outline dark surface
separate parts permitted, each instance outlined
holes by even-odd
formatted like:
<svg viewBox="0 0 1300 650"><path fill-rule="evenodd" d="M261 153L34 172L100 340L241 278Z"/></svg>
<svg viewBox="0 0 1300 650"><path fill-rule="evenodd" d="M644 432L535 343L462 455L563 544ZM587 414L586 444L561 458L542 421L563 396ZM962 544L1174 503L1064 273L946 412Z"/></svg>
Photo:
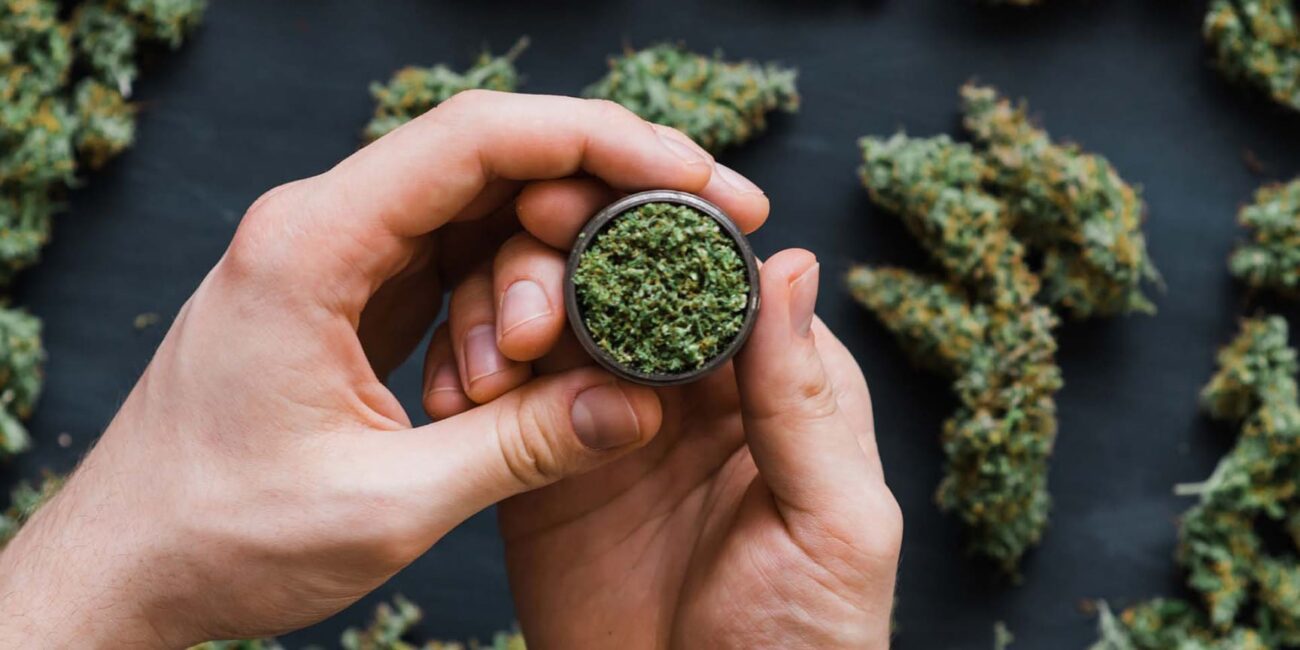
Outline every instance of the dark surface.
<svg viewBox="0 0 1300 650"><path fill-rule="evenodd" d="M191 45L149 67L137 95L145 104L137 146L75 193L42 265L23 277L17 299L45 318L50 358L48 391L32 424L39 446L4 472L6 482L46 467L67 470L105 426L163 334L164 325L136 332L131 319L140 312L159 312L167 323L221 253L247 204L274 184L321 171L353 150L371 107L366 84L407 63L465 63L486 43L503 50L525 33L534 43L520 61L530 92L575 92L602 73L604 56L622 45L681 38L694 47L798 65L806 108L796 117L779 120L770 135L722 159L761 183L773 200L773 219L752 241L761 255L786 246L807 246L820 256L826 276L819 312L853 349L872 383L883 461L907 519L900 588L899 648L989 648L994 620L1006 620L1024 648L1080 648L1093 638L1092 621L1078 610L1079 599L1105 597L1118 604L1176 589L1174 518L1188 503L1171 495L1172 484L1204 478L1230 438L1196 415L1195 393L1212 369L1214 349L1233 335L1235 317L1255 308L1225 274L1224 259L1239 234L1234 211L1262 180L1241 163L1243 149L1252 150L1276 178L1300 174L1300 119L1226 85L1206 68L1198 33L1202 3L1170 0L1051 1L1054 6L1028 11L985 8L959 0L650 2L271 2L219 0ZM1060 396L1061 433L1051 480L1057 504L1043 547L1024 562L1024 583L1013 587L962 555L959 525L937 512L930 499L940 474L939 424L953 406L945 382L913 370L880 328L833 281L853 261L924 263L895 219L871 208L855 177L855 138L864 134L956 132L956 87L973 76L1028 99L1053 133L1108 155L1125 177L1146 187L1152 255L1168 281L1158 316L1066 325L1060 338L1066 387ZM401 591L426 608L424 631L444 637L485 636L513 620L493 516L479 515L363 603L286 641L332 644L343 627L365 620L376 600ZM408 364L391 382L413 414L418 413L416 369ZM54 443L62 431L73 437L69 450Z"/></svg>

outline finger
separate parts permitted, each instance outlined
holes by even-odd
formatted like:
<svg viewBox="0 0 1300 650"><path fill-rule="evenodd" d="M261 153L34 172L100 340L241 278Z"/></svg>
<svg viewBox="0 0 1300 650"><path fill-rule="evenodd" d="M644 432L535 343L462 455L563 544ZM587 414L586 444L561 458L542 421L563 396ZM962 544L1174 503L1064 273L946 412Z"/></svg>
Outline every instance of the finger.
<svg viewBox="0 0 1300 650"><path fill-rule="evenodd" d="M820 318L815 318L813 325L814 339L828 376L832 382L842 416L857 433L860 447L873 471L884 476L875 436L873 408L867 383L860 367L849 351Z"/></svg>
<svg viewBox="0 0 1300 650"><path fill-rule="evenodd" d="M545 243L559 250L568 250L585 223L600 209L616 200L620 193L598 179L586 177L540 181L529 184L522 189L516 200L516 209L520 223L523 228Z"/></svg>
<svg viewBox="0 0 1300 650"><path fill-rule="evenodd" d="M502 354L497 345L496 320L491 278L486 268L481 268L465 278L452 294L448 315L451 343L457 359L458 371L464 393L474 402L485 403L520 385L528 379L530 372L528 364L509 359Z"/></svg>
<svg viewBox="0 0 1300 650"><path fill-rule="evenodd" d="M498 252L494 262L493 279L495 300L497 305L497 325L498 347L506 357L518 361L530 361L545 355L561 336L566 321L562 291L565 269L565 256L528 234L521 233L507 241Z"/></svg>
<svg viewBox="0 0 1300 650"><path fill-rule="evenodd" d="M568 250L584 224L599 210L617 199L621 194L596 178L572 178L530 183L520 193L515 204L521 225L540 240L557 249ZM753 232L763 224L769 212L769 200L752 182L721 164L717 164L708 184L699 194L722 209L745 233Z"/></svg>
<svg viewBox="0 0 1300 650"><path fill-rule="evenodd" d="M737 172L719 163L715 163L712 175L707 185L699 194L722 209L745 233L750 233L758 229L765 222L770 210L769 200L757 185Z"/></svg>
<svg viewBox="0 0 1300 650"><path fill-rule="evenodd" d="M456 415L472 408L475 404L465 393L461 383L458 365L451 343L450 330L447 323L443 323L435 331L426 355L424 370L423 405L428 415L436 421Z"/></svg>
<svg viewBox="0 0 1300 650"><path fill-rule="evenodd" d="M562 178L583 171L619 189L668 188L698 193L713 175L712 158L688 140L652 129L651 125L613 102L485 91L470 91L460 94L344 160L325 174L294 184L265 199L247 217L232 249L232 267L296 280L308 287L330 287L331 294L343 299L340 308L358 313L374 287L394 273L408 253L409 239L431 232L463 212L492 181Z"/></svg>
<svg viewBox="0 0 1300 650"><path fill-rule="evenodd" d="M853 431L840 412L833 386L818 352L812 327L818 284L819 267L813 254L803 250L786 250L768 259L761 269L761 306L754 330L735 362L747 442L759 471L779 501L802 511L826 512L833 505L849 502L869 475L869 468Z"/></svg>
<svg viewBox="0 0 1300 650"><path fill-rule="evenodd" d="M451 418L394 435L385 450L389 472L402 481L417 481L417 486L404 486L403 493L418 494L437 517L449 517L448 528L487 506L509 497L594 469L648 443L658 431L662 417L660 403L653 390L618 380L596 368L585 368L533 380L498 399Z"/></svg>

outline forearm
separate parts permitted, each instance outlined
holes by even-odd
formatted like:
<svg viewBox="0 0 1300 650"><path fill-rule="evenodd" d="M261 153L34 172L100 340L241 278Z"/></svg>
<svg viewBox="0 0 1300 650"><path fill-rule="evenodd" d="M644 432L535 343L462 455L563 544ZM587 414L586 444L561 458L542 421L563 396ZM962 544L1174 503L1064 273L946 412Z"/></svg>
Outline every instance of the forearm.
<svg viewBox="0 0 1300 650"><path fill-rule="evenodd" d="M147 611L149 596L147 554L140 553L139 529L115 523L120 504L113 503L121 496L94 471L95 453L84 466L32 519L0 555L0 647L170 648L166 635L150 621Z"/></svg>

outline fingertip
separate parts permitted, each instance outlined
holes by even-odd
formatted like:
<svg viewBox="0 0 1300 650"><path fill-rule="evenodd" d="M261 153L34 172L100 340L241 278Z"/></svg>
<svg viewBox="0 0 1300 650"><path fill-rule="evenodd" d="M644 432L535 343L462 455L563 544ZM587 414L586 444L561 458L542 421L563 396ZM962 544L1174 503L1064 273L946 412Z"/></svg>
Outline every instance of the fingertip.
<svg viewBox="0 0 1300 650"><path fill-rule="evenodd" d="M445 322L435 330L426 357L422 404L427 414L436 421L457 415L473 407L474 404L463 391L450 339L449 327Z"/></svg>
<svg viewBox="0 0 1300 650"><path fill-rule="evenodd" d="M748 234L760 228L766 220L770 211L770 200L754 183L725 165L717 163L713 166L711 175L701 192L701 196L716 204L726 212L741 230Z"/></svg>
<svg viewBox="0 0 1300 650"><path fill-rule="evenodd" d="M647 442L657 434L662 425L662 406L657 392L650 388L620 380L619 385L636 415L642 443Z"/></svg>
<svg viewBox="0 0 1300 650"><path fill-rule="evenodd" d="M497 313L498 348L503 355L514 361L532 361L545 355L561 336L565 321L562 288L566 260L563 255L527 234L522 233L513 237L502 247L494 261L494 287L497 297Z"/></svg>
<svg viewBox="0 0 1300 650"><path fill-rule="evenodd" d="M541 241L559 250L569 249L581 228L599 209L617 199L618 192L599 180L592 178L567 178L530 183L524 187L516 199L516 212L523 228Z"/></svg>

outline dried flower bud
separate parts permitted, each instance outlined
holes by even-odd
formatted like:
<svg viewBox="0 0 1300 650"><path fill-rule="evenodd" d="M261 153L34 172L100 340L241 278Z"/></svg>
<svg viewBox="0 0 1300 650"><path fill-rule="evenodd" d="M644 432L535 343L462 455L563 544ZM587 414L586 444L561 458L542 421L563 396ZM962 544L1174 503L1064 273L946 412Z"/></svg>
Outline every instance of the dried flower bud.
<svg viewBox="0 0 1300 650"><path fill-rule="evenodd" d="M1239 215L1240 224L1251 230L1251 241L1241 245L1234 251L1229 263L1232 274L1253 287L1274 289L1290 296L1300 295L1300 177L1288 183L1265 186L1256 193L1254 202L1242 208Z"/></svg>
<svg viewBox="0 0 1300 650"><path fill-rule="evenodd" d="M583 91L587 97L603 98L619 103L646 120L678 129L709 151L717 151L746 142L766 129L768 113L778 110L791 113L798 111L799 99L795 84L796 71L773 64L760 64L749 61L735 63L724 61L719 53L711 57L692 53L680 45L660 44L638 51L626 51L623 56L609 59L609 74Z"/></svg>
<svg viewBox="0 0 1300 650"><path fill-rule="evenodd" d="M1274 101L1294 110L1300 110L1300 13L1292 0L1212 0L1204 24L1204 37L1213 50L1216 66L1228 78L1259 89Z"/></svg>
<svg viewBox="0 0 1300 650"><path fill-rule="evenodd" d="M1141 291L1142 282L1159 280L1148 254L1142 228L1144 206L1137 191L1120 178L1109 162L1099 156L1082 152L1077 146L1053 143L1047 133L1029 122L1024 105L1015 108L992 88L967 85L961 89L965 126L987 150L992 182L1003 192L1016 221L1016 232L1032 247L1041 250L1045 261L1041 271L1046 301L1061 306L1077 317L1134 312L1154 312L1154 307Z"/></svg>
<svg viewBox="0 0 1300 650"><path fill-rule="evenodd" d="M949 274L956 281L969 281L977 288L980 298L1000 308L1008 308L1028 304L1038 289L1038 280L1030 271L1024 260L1024 247L1011 236L1009 217L1005 205L981 188L992 172L969 145L954 143L946 136L923 139L898 134L888 139L864 138L859 142L865 159L859 175L876 203L900 216L910 231Z"/></svg>
<svg viewBox="0 0 1300 650"><path fill-rule="evenodd" d="M370 91L376 102L375 114L365 128L364 136L367 141L373 141L465 90L481 89L513 92L520 81L513 62L528 46L528 38L521 38L512 49L503 56L495 57L485 51L463 75L442 64L427 68L407 67L397 71L387 84L372 83Z"/></svg>
<svg viewBox="0 0 1300 650"><path fill-rule="evenodd" d="M1239 335L1218 354L1219 369L1202 392L1202 402L1211 416L1240 425L1240 433L1235 445L1220 461L1212 475L1204 483L1179 487L1179 493L1199 495L1199 502L1181 518L1177 559L1187 572L1187 586L1200 597L1201 607L1181 601L1158 599L1136 606L1117 619L1104 610L1101 625L1102 639L1093 650L1179 648L1229 649L1291 647L1300 645L1300 405L1297 401L1297 352L1287 344L1287 323L1278 316L1244 320ZM1267 542L1279 528L1290 533L1291 544Z"/></svg>

